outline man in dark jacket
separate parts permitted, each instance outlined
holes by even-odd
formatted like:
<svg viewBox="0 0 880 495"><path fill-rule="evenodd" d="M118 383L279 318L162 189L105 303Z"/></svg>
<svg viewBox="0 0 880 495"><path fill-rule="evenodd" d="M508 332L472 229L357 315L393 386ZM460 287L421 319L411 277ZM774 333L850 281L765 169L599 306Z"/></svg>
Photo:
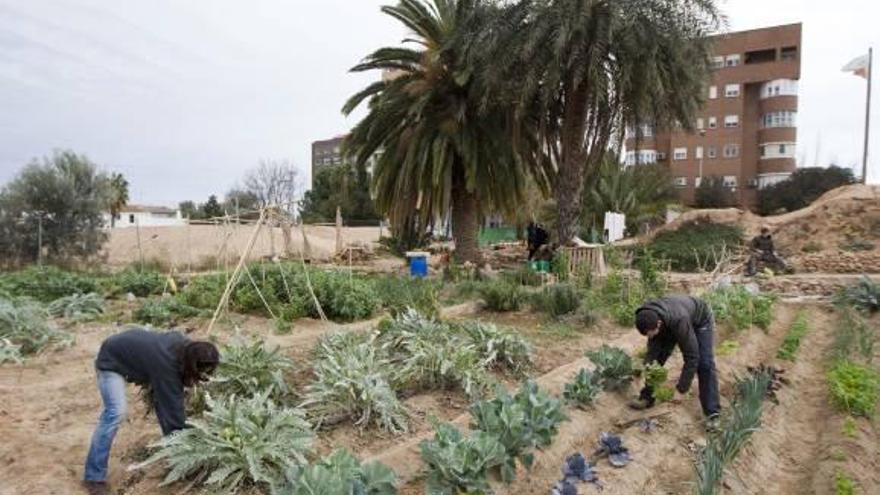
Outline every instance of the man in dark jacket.
<svg viewBox="0 0 880 495"><path fill-rule="evenodd" d="M790 271L790 267L780 255L776 252L774 242L769 227L765 226L761 228L760 235L756 236L750 241L749 245L751 252L747 265L746 272L746 276L754 276L759 270L759 266L763 265L780 272L786 272Z"/></svg>
<svg viewBox="0 0 880 495"><path fill-rule="evenodd" d="M699 397L703 412L708 419L707 428L715 428L720 410L719 387L713 352L714 319L711 310L703 300L689 296L669 296L647 302L636 311L636 326L639 332L648 338L648 349L644 360L645 364L657 363L663 366L677 345L681 351L685 361L675 389L682 395L689 390L695 373L699 382ZM645 409L654 406L653 390L645 385L637 399L629 405L635 409Z"/></svg>
<svg viewBox="0 0 880 495"><path fill-rule="evenodd" d="M109 456L113 440L120 424L125 419L127 408L125 389L126 382L151 388L156 413L163 436L186 427L185 400L184 389L207 379L219 363L219 353L216 347L208 342L192 341L178 332L159 333L140 329L132 329L107 338L102 344L95 362L98 387L104 406L92 439L85 466L84 485L91 495L112 493L106 483Z"/></svg>

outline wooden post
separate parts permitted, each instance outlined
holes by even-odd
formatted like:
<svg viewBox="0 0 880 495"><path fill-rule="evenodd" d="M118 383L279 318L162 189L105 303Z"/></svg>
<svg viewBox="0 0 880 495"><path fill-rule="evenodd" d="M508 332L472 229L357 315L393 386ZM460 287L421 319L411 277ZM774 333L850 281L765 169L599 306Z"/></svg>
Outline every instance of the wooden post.
<svg viewBox="0 0 880 495"><path fill-rule="evenodd" d="M42 213L40 213L38 217L38 243L37 262L38 266L42 266Z"/></svg>
<svg viewBox="0 0 880 495"><path fill-rule="evenodd" d="M141 239L139 225L139 218L136 217L136 229L137 245L139 253L140 271L143 272L144 268L144 260L142 248L141 243Z"/></svg>
<svg viewBox="0 0 880 495"><path fill-rule="evenodd" d="M342 223L341 208L337 205L336 214L336 252L337 254L341 252L343 247L342 242Z"/></svg>

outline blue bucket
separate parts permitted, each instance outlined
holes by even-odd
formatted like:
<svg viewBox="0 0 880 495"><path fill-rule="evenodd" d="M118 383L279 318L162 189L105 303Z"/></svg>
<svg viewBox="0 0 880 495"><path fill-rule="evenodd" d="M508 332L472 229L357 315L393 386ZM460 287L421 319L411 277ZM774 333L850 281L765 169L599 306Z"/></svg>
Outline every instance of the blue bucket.
<svg viewBox="0 0 880 495"><path fill-rule="evenodd" d="M423 252L409 252L405 254L409 260L410 274L413 278L424 278L428 276L428 259L429 253Z"/></svg>

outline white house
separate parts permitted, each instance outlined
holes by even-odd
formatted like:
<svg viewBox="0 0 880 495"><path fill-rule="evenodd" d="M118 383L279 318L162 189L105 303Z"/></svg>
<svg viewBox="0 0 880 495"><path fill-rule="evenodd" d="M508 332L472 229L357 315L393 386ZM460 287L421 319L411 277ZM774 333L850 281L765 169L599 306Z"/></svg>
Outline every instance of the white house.
<svg viewBox="0 0 880 495"><path fill-rule="evenodd" d="M182 216L180 210L159 206L126 205L120 211L113 228L130 228L138 226L143 227L170 226L181 226L186 225L186 221ZM111 224L111 220L109 212L104 214L105 225L109 228Z"/></svg>

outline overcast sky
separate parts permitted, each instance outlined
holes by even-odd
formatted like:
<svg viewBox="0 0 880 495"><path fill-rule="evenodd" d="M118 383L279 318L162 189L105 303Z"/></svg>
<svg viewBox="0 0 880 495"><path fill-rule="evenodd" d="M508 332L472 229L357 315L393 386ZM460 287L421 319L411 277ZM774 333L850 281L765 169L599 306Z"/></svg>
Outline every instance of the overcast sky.
<svg viewBox="0 0 880 495"><path fill-rule="evenodd" d="M311 141L345 133L362 113L346 120L339 111L346 98L378 76L349 74L347 70L375 47L397 44L406 33L396 22L379 12L379 6L390 2L375 0L69 0L0 0L0 184L13 176L25 163L60 147L86 154L105 169L123 172L130 181L132 203L174 205L185 198L203 201L211 193L223 194L262 158L290 159L301 168L304 182L308 183ZM840 72L841 66L873 45L880 49L880 4L870 0L728 0L722 3L733 31L803 21L803 49L799 117L799 165L860 164L863 135L865 80ZM872 166L880 166L880 90L873 110ZM869 176L880 182L880 169Z"/></svg>

